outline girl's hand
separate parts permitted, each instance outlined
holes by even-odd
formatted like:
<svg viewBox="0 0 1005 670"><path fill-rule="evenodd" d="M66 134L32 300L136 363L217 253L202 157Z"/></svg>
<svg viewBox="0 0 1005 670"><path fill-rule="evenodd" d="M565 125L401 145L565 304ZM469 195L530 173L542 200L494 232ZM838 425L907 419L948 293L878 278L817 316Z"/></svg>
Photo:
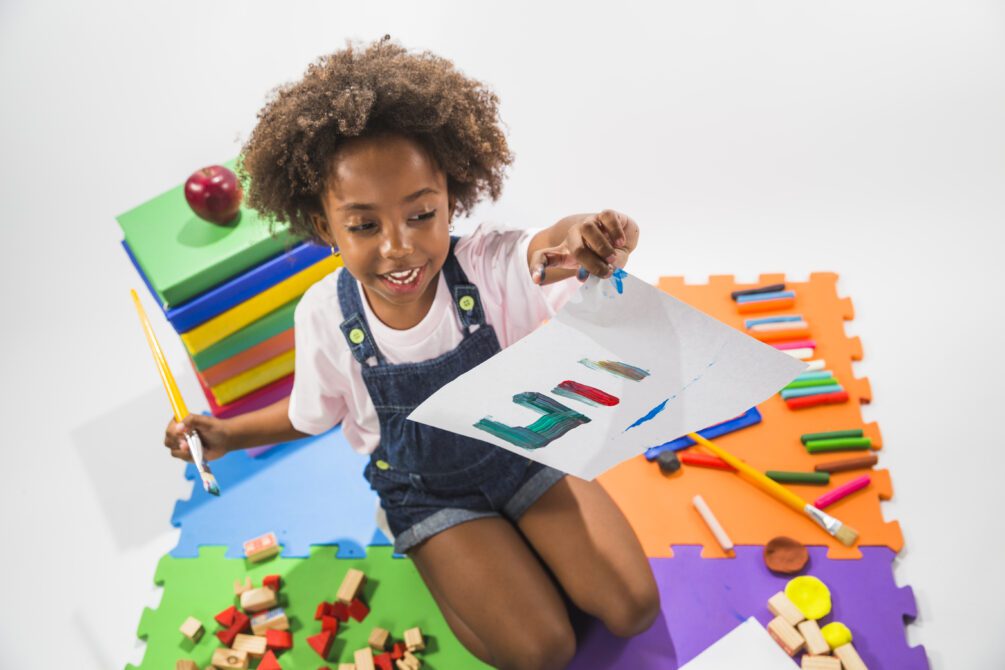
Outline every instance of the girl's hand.
<svg viewBox="0 0 1005 670"><path fill-rule="evenodd" d="M624 268L631 253L638 245L639 229L635 221L626 215L612 210L605 210L597 214L587 215L567 228L565 240L560 245L538 250L532 262L534 282L539 284L550 269L580 269L579 280L585 280L589 273L604 278L611 277L615 268Z"/></svg>
<svg viewBox="0 0 1005 670"><path fill-rule="evenodd" d="M170 421L166 429L164 443L170 450L172 456L189 462L193 460L185 434L194 430L198 433L202 443L204 459L208 462L220 458L230 451L230 439L225 420L199 414L189 414L182 422Z"/></svg>

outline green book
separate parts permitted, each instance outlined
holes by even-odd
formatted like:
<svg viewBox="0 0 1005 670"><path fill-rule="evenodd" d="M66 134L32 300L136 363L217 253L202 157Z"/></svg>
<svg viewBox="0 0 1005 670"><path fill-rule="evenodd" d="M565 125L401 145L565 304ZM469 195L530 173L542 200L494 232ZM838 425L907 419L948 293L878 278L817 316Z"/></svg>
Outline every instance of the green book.
<svg viewBox="0 0 1005 670"><path fill-rule="evenodd" d="M223 226L202 220L191 210L184 196L184 183L116 218L136 259L165 308L176 306L251 268L285 251L298 241L289 232L287 224L275 224L275 236L269 231L269 223L254 210L243 207L235 221ZM235 167L235 160L224 164L231 169Z"/></svg>

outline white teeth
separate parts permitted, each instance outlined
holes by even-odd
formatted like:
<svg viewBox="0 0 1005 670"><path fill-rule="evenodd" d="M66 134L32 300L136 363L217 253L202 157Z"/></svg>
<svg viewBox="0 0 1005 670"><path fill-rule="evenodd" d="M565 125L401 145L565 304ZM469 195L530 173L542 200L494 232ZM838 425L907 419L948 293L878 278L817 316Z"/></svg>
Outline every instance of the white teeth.
<svg viewBox="0 0 1005 670"><path fill-rule="evenodd" d="M412 283L416 279L421 268L412 268L414 269L399 272L395 272L382 275L383 277L392 283L402 285Z"/></svg>

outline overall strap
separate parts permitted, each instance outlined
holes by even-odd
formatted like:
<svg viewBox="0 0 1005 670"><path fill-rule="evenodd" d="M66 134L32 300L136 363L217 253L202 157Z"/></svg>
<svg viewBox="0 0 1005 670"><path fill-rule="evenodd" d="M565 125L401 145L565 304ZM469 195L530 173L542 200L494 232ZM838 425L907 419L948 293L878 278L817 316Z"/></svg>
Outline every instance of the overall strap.
<svg viewBox="0 0 1005 670"><path fill-rule="evenodd" d="M485 317L478 289L474 284L470 283L454 254L454 250L459 237L451 236L450 251L442 269L446 283L452 295L453 303L466 334L471 331L473 326L481 326L485 324Z"/></svg>
<svg viewBox="0 0 1005 670"><path fill-rule="evenodd" d="M385 359L377 347L367 323L360 299L360 293L356 280L348 271L343 268L338 279L338 295L341 309L345 319L339 326L355 359L363 365L371 357L375 357L379 365L387 364Z"/></svg>

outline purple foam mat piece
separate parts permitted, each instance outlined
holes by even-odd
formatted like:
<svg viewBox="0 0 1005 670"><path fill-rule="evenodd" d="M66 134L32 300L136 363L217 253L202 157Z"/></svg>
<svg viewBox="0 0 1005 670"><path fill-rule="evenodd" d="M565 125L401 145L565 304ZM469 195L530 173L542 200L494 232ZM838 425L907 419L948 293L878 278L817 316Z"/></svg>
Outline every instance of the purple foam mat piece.
<svg viewBox="0 0 1005 670"><path fill-rule="evenodd" d="M584 670L600 667L621 670L644 668L674 669L684 665L751 615L765 625L773 618L766 606L767 599L784 588L790 577L771 574L763 564L763 546L736 546L736 558L702 559L700 546L674 546L674 557L650 559L661 596L661 616L648 631L627 641L611 635L598 620L589 621L580 637L580 647L571 669ZM810 561L803 573L818 577L831 589L833 612L820 621L821 625L834 621L845 623L853 632L855 647L870 670L928 670L930 666L924 648L907 646L904 625L917 615L913 590L896 585L892 571L893 551L885 547L863 547L861 560L827 560L825 547L809 547Z"/></svg>

